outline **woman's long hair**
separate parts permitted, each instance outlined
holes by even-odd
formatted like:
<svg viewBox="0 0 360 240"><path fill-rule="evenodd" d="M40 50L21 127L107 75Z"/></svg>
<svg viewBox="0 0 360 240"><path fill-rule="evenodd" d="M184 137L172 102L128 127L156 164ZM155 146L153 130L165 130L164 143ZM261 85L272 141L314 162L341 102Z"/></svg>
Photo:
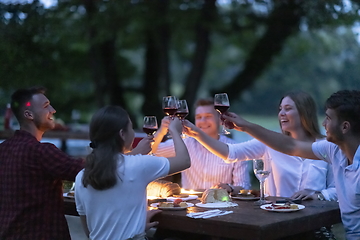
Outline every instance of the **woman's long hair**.
<svg viewBox="0 0 360 240"><path fill-rule="evenodd" d="M301 91L291 91L284 95L280 100L279 107L282 100L286 97L291 98L294 102L297 109L299 113L300 118L302 127L305 131L307 135L316 139L319 139L325 137L321 133L319 127L318 119L317 114L316 104L314 100L308 93ZM290 135L290 133L286 131L282 131L286 135ZM281 128L281 123L279 120L279 122Z"/></svg>
<svg viewBox="0 0 360 240"><path fill-rule="evenodd" d="M90 123L90 133L91 146L93 150L86 158L85 168L82 183L86 188L89 183L94 189L101 190L109 189L117 183L118 176L117 178L116 170L118 166L118 161L123 161L122 156L118 153L123 151L124 145L124 141L120 136L120 130L126 132L128 124L130 122L128 114L124 109L118 106L107 106L98 110L93 116Z"/></svg>

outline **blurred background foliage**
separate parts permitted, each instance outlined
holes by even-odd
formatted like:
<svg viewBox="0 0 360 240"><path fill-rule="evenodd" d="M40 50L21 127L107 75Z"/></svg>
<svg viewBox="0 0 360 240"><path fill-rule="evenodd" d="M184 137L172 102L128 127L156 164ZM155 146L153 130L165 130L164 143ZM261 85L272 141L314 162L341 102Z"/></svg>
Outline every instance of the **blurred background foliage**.
<svg viewBox="0 0 360 240"><path fill-rule="evenodd" d="M232 111L240 113L270 115L276 115L279 98L289 90L300 89L311 93L319 105L319 114L323 110L321 106L330 94L341 89L360 89L360 68L358 63L360 58L359 36L360 28L360 0L303 1L299 0L109 0L59 0L52 7L46 7L39 1L17 3L3 0L0 5L0 106L4 110L12 92L18 88L39 85L47 86L47 94L57 112L56 116L70 123L72 109L81 111L81 122L87 122L95 109L107 104L117 104L123 106L131 115L135 125L140 124L144 115L155 115L162 119L161 98L166 95L174 95L187 100L191 110L196 98L212 96L218 92L228 92Z"/></svg>

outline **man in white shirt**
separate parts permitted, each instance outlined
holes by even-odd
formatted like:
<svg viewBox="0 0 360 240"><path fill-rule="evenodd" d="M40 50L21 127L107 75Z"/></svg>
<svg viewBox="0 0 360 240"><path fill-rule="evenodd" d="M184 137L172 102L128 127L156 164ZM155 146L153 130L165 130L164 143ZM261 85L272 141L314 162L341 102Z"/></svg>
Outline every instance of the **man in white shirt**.
<svg viewBox="0 0 360 240"><path fill-rule="evenodd" d="M327 140L319 141L312 143L300 141L276 132L271 131L243 119L239 116L233 113L228 113L224 118L232 123L234 129L245 132L272 148L289 155L299 156L305 158L323 160L331 164L334 172L335 183L342 220L346 233L346 239L351 240L360 239L360 139L360 91L356 90L341 90L331 95L327 100L325 104L326 108L326 116L323 122L326 132Z"/></svg>
<svg viewBox="0 0 360 240"><path fill-rule="evenodd" d="M208 189L216 185L219 185L225 188L230 192L242 189L251 189L249 170L248 172L248 162L238 162L229 164L225 163L222 159L211 153L196 140L188 136L187 138L183 139L191 158L191 168L181 172L181 184L183 189ZM225 136L219 134L220 121L219 114L214 107L212 99L199 99L195 105L195 125L212 138L225 143L235 143L235 141ZM174 149L172 139L165 141L167 142L160 143L162 139L167 132L167 128L169 120L166 116L162 121L161 127L157 132L154 139L153 152L158 156L171 157L174 153Z"/></svg>

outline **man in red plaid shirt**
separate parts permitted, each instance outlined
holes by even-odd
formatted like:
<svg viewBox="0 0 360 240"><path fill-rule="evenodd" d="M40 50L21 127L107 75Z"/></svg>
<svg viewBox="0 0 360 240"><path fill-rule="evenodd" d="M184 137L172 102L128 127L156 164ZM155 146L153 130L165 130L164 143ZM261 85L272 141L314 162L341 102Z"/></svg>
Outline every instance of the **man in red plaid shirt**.
<svg viewBox="0 0 360 240"><path fill-rule="evenodd" d="M63 209L62 180L74 181L76 175L84 166L84 159L76 159L69 156L50 143L41 143L40 141L45 131L53 129L55 125L53 116L56 112L45 95L45 89L41 87L26 89L21 89L12 94L11 107L13 112L20 124L20 129L15 132L14 136L0 144L0 239L52 240L59 239L63 240L70 239L69 232Z"/></svg>

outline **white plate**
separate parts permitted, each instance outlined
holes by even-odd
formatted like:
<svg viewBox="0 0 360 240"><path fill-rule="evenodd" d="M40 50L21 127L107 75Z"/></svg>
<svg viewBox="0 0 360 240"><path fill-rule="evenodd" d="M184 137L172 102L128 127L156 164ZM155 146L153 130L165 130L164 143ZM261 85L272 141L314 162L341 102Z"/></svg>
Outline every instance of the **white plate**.
<svg viewBox="0 0 360 240"><path fill-rule="evenodd" d="M191 207L195 205L191 203L186 203L187 205L187 207L165 207L163 208L164 207L159 207L159 203L154 203L150 204L151 207L155 207L162 210L170 210L174 211L179 210L183 210L187 208L188 207Z"/></svg>
<svg viewBox="0 0 360 240"><path fill-rule="evenodd" d="M194 200L198 198L198 196L196 195L188 195L190 196L183 198L169 197L168 196L167 201L171 201L172 202L176 200L177 199L181 199L183 201Z"/></svg>
<svg viewBox="0 0 360 240"><path fill-rule="evenodd" d="M199 207L210 208L222 208L233 207L238 206L238 204L233 202L219 202L215 203L196 203L195 205Z"/></svg>
<svg viewBox="0 0 360 240"><path fill-rule="evenodd" d="M63 197L70 198L74 198L74 195L68 195L68 193L63 193Z"/></svg>
<svg viewBox="0 0 360 240"><path fill-rule="evenodd" d="M232 196L233 195L229 196L233 199L242 200L248 201L253 200L258 200L261 198L259 197L255 197L254 195L250 196L244 196L238 195ZM265 198L269 196L268 194L265 194Z"/></svg>
<svg viewBox="0 0 360 240"><path fill-rule="evenodd" d="M272 208L272 204L264 204L266 205L261 205L260 208L267 211L280 212L292 212L301 210L305 208L305 206L304 205L294 204L291 205L297 205L298 207L298 209L276 209ZM275 204L278 205L285 205L283 204Z"/></svg>

